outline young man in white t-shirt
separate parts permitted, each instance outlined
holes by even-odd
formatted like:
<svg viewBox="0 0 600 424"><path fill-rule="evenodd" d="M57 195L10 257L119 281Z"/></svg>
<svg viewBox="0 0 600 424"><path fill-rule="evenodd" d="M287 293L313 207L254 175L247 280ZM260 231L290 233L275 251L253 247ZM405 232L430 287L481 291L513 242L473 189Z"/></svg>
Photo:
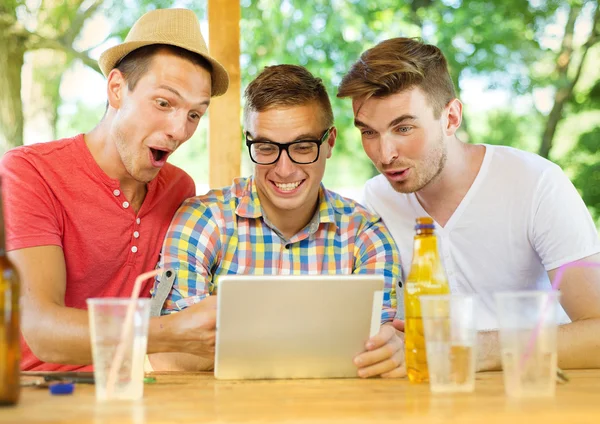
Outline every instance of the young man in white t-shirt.
<svg viewBox="0 0 600 424"><path fill-rule="evenodd" d="M383 42L363 53L344 78L339 88L338 97L352 97L356 127L361 131L364 150L381 174L366 183L363 202L383 218L400 248L404 270L410 269L415 217L431 216L436 222L440 253L453 293L478 293L482 305L478 323L481 330L478 366L480 370L501 368L493 292L548 288L559 267L570 262L585 261L600 262L600 244L596 228L579 194L557 165L536 155L508 147L464 143L455 136L462 119L462 103L457 99L444 56L438 48L413 39L395 38ZM561 283L561 302L564 312L559 330L559 366L563 368L600 368L600 267L580 267L567 269Z"/></svg>

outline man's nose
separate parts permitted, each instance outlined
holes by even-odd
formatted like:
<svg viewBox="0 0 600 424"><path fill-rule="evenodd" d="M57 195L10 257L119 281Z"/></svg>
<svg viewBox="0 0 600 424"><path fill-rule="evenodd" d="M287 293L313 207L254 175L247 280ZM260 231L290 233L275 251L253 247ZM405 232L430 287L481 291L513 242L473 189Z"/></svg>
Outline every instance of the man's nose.
<svg viewBox="0 0 600 424"><path fill-rule="evenodd" d="M385 165L391 164L397 159L399 155L398 150L398 141L391 135L387 134L383 134L380 139L381 163Z"/></svg>
<svg viewBox="0 0 600 424"><path fill-rule="evenodd" d="M179 113L177 112L172 114L169 118L169 124L165 132L169 138L178 142L183 142L189 138L188 133L188 118L186 113Z"/></svg>
<svg viewBox="0 0 600 424"><path fill-rule="evenodd" d="M275 170L279 175L284 176L289 175L295 171L296 165L290 158L288 152L282 149L279 159L276 163Z"/></svg>

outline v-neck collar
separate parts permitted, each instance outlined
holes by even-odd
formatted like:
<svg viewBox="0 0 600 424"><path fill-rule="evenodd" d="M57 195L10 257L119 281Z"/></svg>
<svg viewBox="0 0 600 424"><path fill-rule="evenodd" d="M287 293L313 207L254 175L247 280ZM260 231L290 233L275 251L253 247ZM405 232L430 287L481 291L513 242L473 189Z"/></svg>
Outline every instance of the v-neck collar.
<svg viewBox="0 0 600 424"><path fill-rule="evenodd" d="M493 155L494 149L492 145L484 144L480 144L485 147L485 151L483 160L479 170L474 180L469 189L447 222L445 226L442 226L434 220L437 230L444 233L450 232L464 212L468 205L476 194L484 179L488 171L491 160ZM419 216L430 216L425 210L419 201L415 193L410 193L410 200Z"/></svg>

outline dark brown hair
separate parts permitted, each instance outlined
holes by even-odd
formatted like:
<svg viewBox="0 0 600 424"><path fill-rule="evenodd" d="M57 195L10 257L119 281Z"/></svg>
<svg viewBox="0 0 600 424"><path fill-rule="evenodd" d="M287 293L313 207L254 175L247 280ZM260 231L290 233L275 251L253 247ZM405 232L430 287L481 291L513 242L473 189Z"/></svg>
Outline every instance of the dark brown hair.
<svg viewBox="0 0 600 424"><path fill-rule="evenodd" d="M447 62L441 50L435 46L426 44L419 39L405 38L392 38L384 41L363 53L360 58L343 78L338 91L337 98L349 97L355 98L384 97L418 86L425 94L433 108L434 115L437 119L446 105L456 97L454 86L448 70Z"/></svg>
<svg viewBox="0 0 600 424"><path fill-rule="evenodd" d="M321 79L313 76L308 70L300 66L283 64L285 65L267 66L247 87L244 94L246 101L244 109L244 123L249 112L261 112L276 107L282 107L301 106L312 102L316 102L322 107L324 124L328 127L332 126L334 118L330 101L325 87Z"/></svg>
<svg viewBox="0 0 600 424"><path fill-rule="evenodd" d="M133 91L136 85L149 69L152 63L154 56L160 51L167 51L181 58L189 61L194 64L199 66L212 73L212 67L208 61L201 56L197 54L182 48L176 46L163 44L153 44L136 49L128 54L115 66L123 75L127 83L129 90Z"/></svg>

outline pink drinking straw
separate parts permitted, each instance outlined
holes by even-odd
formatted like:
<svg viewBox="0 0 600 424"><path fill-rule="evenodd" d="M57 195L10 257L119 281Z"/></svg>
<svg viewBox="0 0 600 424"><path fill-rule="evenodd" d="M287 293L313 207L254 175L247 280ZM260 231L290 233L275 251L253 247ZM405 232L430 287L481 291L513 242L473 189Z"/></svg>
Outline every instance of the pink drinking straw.
<svg viewBox="0 0 600 424"><path fill-rule="evenodd" d="M122 364L128 339L132 330L133 324L133 319L136 307L136 301L139 297L141 289L142 282L150 278L154 277L163 272L163 269L159 268L158 269L141 274L136 278L130 299L131 303L129 304L121 332L120 340L116 350L116 352L111 364L107 381L107 397L110 398L116 383L118 371Z"/></svg>
<svg viewBox="0 0 600 424"><path fill-rule="evenodd" d="M567 263L559 267L551 287L552 291L558 291L565 271L570 268L579 267L586 267L590 268L595 267L600 267L600 263L585 261L576 261L574 262ZM545 312L549 307L551 301L549 298L539 321L531 335L524 355L521 360L521 367L522 369L530 357L532 353L543 324Z"/></svg>

